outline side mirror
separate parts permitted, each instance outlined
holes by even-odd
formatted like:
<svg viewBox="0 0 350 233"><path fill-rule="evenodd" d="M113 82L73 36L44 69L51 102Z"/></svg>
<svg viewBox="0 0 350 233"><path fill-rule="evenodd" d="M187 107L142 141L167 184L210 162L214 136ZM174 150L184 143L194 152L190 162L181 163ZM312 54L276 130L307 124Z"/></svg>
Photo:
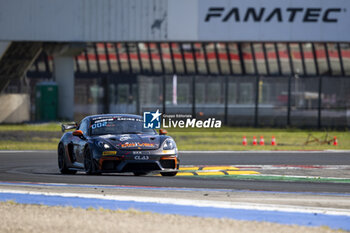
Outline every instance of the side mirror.
<svg viewBox="0 0 350 233"><path fill-rule="evenodd" d="M163 129L160 129L159 132L160 135L166 135L168 133L167 130Z"/></svg>
<svg viewBox="0 0 350 233"><path fill-rule="evenodd" d="M64 131L68 130L72 129L77 128L77 123L75 122L70 123L62 124L61 127L62 132L66 132Z"/></svg>
<svg viewBox="0 0 350 233"><path fill-rule="evenodd" d="M83 132L80 130L77 130L73 131L73 136L78 136L79 137L83 136Z"/></svg>

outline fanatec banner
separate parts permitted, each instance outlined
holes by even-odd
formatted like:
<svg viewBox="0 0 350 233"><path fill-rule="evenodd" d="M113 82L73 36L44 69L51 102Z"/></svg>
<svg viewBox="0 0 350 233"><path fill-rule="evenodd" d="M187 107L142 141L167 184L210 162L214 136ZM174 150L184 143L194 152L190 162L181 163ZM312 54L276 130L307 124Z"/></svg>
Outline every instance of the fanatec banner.
<svg viewBox="0 0 350 233"><path fill-rule="evenodd" d="M238 41L350 41L350 0L248 0L244 1L240 0L198 0L198 40Z"/></svg>

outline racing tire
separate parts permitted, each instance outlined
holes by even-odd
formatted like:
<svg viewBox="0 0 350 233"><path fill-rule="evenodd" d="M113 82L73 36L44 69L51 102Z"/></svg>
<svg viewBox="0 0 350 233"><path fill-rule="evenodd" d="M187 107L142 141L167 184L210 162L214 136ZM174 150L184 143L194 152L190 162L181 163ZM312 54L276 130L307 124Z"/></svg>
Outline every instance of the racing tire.
<svg viewBox="0 0 350 233"><path fill-rule="evenodd" d="M178 172L177 171L175 172L161 172L160 174L163 176L176 176Z"/></svg>
<svg viewBox="0 0 350 233"><path fill-rule="evenodd" d="M134 172L132 173L136 176L144 176L148 174L148 172Z"/></svg>
<svg viewBox="0 0 350 233"><path fill-rule="evenodd" d="M77 171L75 170L69 170L68 166L67 168L66 160L65 149L62 143L60 143L58 149L58 164L59 170L61 174L76 174Z"/></svg>
<svg viewBox="0 0 350 233"><path fill-rule="evenodd" d="M96 165L93 159L93 155L88 147L86 147L84 151L84 168L87 175L97 175L101 173L97 171L96 166Z"/></svg>

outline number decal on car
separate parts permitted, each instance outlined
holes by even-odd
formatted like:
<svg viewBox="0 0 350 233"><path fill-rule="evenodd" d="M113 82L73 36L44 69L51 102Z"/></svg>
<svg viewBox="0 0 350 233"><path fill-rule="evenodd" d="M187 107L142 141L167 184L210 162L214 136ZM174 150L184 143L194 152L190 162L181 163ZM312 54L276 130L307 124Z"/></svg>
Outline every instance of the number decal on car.
<svg viewBox="0 0 350 233"><path fill-rule="evenodd" d="M96 123L92 125L91 126L92 130L93 129L99 128L107 126L107 122L105 121L106 122L102 122Z"/></svg>
<svg viewBox="0 0 350 233"><path fill-rule="evenodd" d="M133 159L138 160L149 160L149 156L145 155L141 156L143 155L138 155L133 157L135 158Z"/></svg>

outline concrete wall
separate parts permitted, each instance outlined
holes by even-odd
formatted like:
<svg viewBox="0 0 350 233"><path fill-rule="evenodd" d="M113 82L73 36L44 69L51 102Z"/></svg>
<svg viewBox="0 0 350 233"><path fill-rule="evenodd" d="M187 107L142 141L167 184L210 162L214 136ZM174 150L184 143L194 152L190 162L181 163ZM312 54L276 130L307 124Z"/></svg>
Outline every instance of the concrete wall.
<svg viewBox="0 0 350 233"><path fill-rule="evenodd" d="M167 5L168 1L160 0L58 0L0 0L0 40L9 40L54 41L112 41L135 40L165 40L167 37Z"/></svg>
<svg viewBox="0 0 350 233"><path fill-rule="evenodd" d="M0 97L0 123L20 123L31 120L30 119L30 98L29 94L1 94Z"/></svg>
<svg viewBox="0 0 350 233"><path fill-rule="evenodd" d="M350 41L350 1L346 0L253 0L246 1L238 0L83 0L0 0L0 40L17 41L72 41L76 42L91 41L95 42L102 41L196 41L297 41Z"/></svg>

